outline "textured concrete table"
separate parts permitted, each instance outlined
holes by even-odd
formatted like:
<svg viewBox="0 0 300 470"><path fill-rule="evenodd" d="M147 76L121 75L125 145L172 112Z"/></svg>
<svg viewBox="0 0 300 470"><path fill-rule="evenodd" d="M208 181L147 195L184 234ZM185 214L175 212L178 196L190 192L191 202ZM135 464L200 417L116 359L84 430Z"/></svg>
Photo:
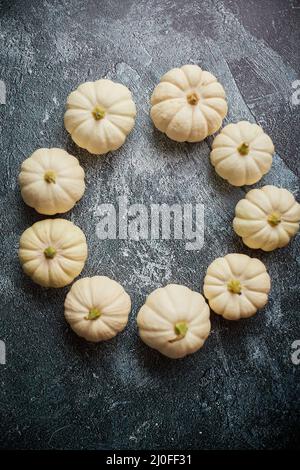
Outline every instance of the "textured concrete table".
<svg viewBox="0 0 300 470"><path fill-rule="evenodd" d="M233 188L217 176L209 162L210 140L194 145L176 144L154 129L149 118L149 97L161 75L173 66L196 63L213 72L225 87L229 102L228 122L246 119L261 124L275 141L276 153L271 171L257 186L270 183L286 187L297 195L298 177L300 106L292 102L293 84L299 77L299 5L297 1L212 0L196 1L121 0L99 1L1 1L0 38L0 78L6 87L6 104L1 104L1 309L0 338L6 345L6 365L0 364L0 444L2 448L90 449L191 448L281 448L295 446L299 438L300 367L291 361L292 343L300 338L299 325L299 235L287 248L268 254L248 250L233 232L231 226L235 205L248 188ZM87 233L89 257L82 275L104 274L119 280L133 297L133 309L127 329L114 340L98 345L89 344L75 336L64 321L63 304L68 288L56 290L38 288L23 274L17 259L18 240L23 230L42 217L26 206L20 196L17 177L21 162L37 148L60 146L78 157L86 172L87 189L83 199L66 217L79 225ZM272 291L268 305L251 320L229 323L212 314L212 332L203 349L186 359L173 362L146 347L138 338L135 317L147 294L156 287L171 282L181 283L197 290L201 289L206 268L213 259L229 252L241 252L259 257L266 264L272 278ZM66 97L80 82L106 77L124 83L132 90L138 111L136 126L123 147L117 152L101 157L92 156L74 145L62 126ZM96 235L97 207L103 202L116 204L118 196L126 196L131 203L202 203L205 207L205 243L200 251L186 251L184 240L99 240Z"/></svg>

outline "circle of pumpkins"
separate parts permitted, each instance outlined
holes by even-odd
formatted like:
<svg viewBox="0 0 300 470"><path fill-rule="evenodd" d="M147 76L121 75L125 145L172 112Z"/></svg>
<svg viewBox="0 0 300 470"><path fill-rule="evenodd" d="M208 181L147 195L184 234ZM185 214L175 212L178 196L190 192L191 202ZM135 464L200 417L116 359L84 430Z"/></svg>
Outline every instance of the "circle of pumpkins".
<svg viewBox="0 0 300 470"><path fill-rule="evenodd" d="M207 269L203 290L209 306L201 294L181 285L172 284L156 289L148 296L137 317L140 336L146 344L171 358L181 358L201 348L210 332L210 309L229 320L251 317L267 303L270 286L270 278L263 263L244 254L232 253L214 260ZM227 103L224 89L215 76L196 65L185 65L165 73L151 96L151 117L156 128L177 142L199 142L219 130L227 113ZM135 124L136 107L127 86L104 79L93 82L83 83L68 96L64 121L65 127L76 144L94 154L102 154L119 149ZM23 232L20 241L19 258L24 271L34 282L46 287L62 287L71 283L82 271L87 257L86 237L81 229L69 221L59 218L39 221ZM82 196L85 190L84 171L75 157L59 148L37 150L22 163L19 179L23 200L38 212L47 215L60 214L70 210ZM131 299L119 283L105 276L78 279L65 298L65 318L75 333L89 341L97 342L110 339L125 328L131 308ZM248 247L268 251L285 246L299 229L300 206L288 190L269 185L258 189L251 189L235 207L234 230ZM249 185L257 182L270 170L274 148L271 138L258 125L243 121L225 126L212 142L211 162L219 176L235 186Z"/></svg>

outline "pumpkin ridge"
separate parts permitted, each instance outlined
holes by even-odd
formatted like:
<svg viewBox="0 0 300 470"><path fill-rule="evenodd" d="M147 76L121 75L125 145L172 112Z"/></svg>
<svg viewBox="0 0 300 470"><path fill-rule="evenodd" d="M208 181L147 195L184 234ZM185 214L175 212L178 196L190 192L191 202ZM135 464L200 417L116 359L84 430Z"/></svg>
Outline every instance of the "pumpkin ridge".
<svg viewBox="0 0 300 470"><path fill-rule="evenodd" d="M217 287L223 287L224 283L224 281L215 276L213 276L210 274L206 274L205 278L209 285ZM218 283L218 284L216 283L217 281Z"/></svg>
<svg viewBox="0 0 300 470"><path fill-rule="evenodd" d="M84 320L83 315L87 315L87 312L82 311L78 310L74 310L69 308L65 308L65 314L68 318L68 319L72 321L72 324L78 324L82 322Z"/></svg>
<svg viewBox="0 0 300 470"><path fill-rule="evenodd" d="M202 108L207 108L211 111L215 112L219 118L223 119L221 114L220 113L220 112L210 105L208 105L204 103L201 101L199 101L199 107ZM202 112L204 111L201 108ZM204 112L203 114L205 115Z"/></svg>
<svg viewBox="0 0 300 470"><path fill-rule="evenodd" d="M85 108L81 106L83 105L75 104L70 104L66 103L66 112L69 111L80 111L82 113L87 113L87 114L91 112L90 104Z"/></svg>
<svg viewBox="0 0 300 470"><path fill-rule="evenodd" d="M75 282L71 288L71 289L67 295L65 302L65 306L69 306L71 303L73 306L74 300L80 307L81 308L79 309L84 308L85 312L84 311L85 316L87 312L91 306L91 304L90 300L87 296L83 296L81 290L82 286L81 280L86 278L82 278ZM75 284L77 283L79 282L81 284ZM81 286L81 288L80 289L79 285ZM83 289L84 291L84 287L83 285ZM74 288L72 287L75 286Z"/></svg>
<svg viewBox="0 0 300 470"><path fill-rule="evenodd" d="M252 200L247 197L249 195L247 194L245 198L248 202L251 205L255 207L253 208L260 210L262 214L262 219L264 220L267 215L268 215L268 211L264 208L257 204L257 203L252 201ZM254 220L258 219L256 218L256 216ZM247 218L248 220L248 217Z"/></svg>
<svg viewBox="0 0 300 470"><path fill-rule="evenodd" d="M108 331L109 334L114 336L110 336L113 337L117 335L115 334L119 331L118 328L114 328L112 325L107 322L105 317L101 316L99 319L98 326L100 325L100 321L102 322L104 326ZM127 324L126 322L125 325Z"/></svg>
<svg viewBox="0 0 300 470"><path fill-rule="evenodd" d="M230 157L234 156L236 152L232 148L232 152L228 154L223 156L222 158L217 161L219 162L213 162L213 158L214 159L212 156L212 163L214 167L215 165L216 169L219 165L220 164L225 160Z"/></svg>
<svg viewBox="0 0 300 470"><path fill-rule="evenodd" d="M51 242L50 238L49 237L49 230L47 230L47 240L43 240L40 235L37 226L38 222L34 224L28 229L32 232L33 232L37 239L40 244L43 245L46 243L50 244ZM40 198L39 197L38 203L40 202ZM48 226L49 228L49 223Z"/></svg>
<svg viewBox="0 0 300 470"><path fill-rule="evenodd" d="M56 283L55 275L54 277L53 275L52 268L52 264L48 263L47 264L48 277L47 284L51 284L55 285ZM55 260L55 262L57 266L57 262Z"/></svg>
<svg viewBox="0 0 300 470"><path fill-rule="evenodd" d="M252 158L256 163L262 175L264 175L269 171L272 164L272 157L271 155L265 152L259 152L262 154L261 157L257 155L257 151L253 149L251 153L251 156ZM271 159L270 163L266 161L270 159Z"/></svg>
<svg viewBox="0 0 300 470"><path fill-rule="evenodd" d="M21 188L21 193L25 193L31 186L33 186L43 183L43 181L41 178L40 180L30 181L32 182L28 183ZM26 203L28 206L27 202ZM30 207L32 207L31 205Z"/></svg>
<svg viewBox="0 0 300 470"><path fill-rule="evenodd" d="M184 97L176 97L174 98L169 98L163 99L159 101L153 105L152 106L152 110L158 105L167 101L172 101L181 100L182 102L182 106L186 106L185 99Z"/></svg>
<svg viewBox="0 0 300 470"><path fill-rule="evenodd" d="M161 312L162 311L157 309L155 304L155 300L153 301L148 302L148 300L147 298L145 305L147 305L147 307L155 313L161 318L163 318L166 322L168 325L170 322L170 318L167 314L167 316L162 316L164 315L166 315ZM171 303L171 307L172 309L174 308L173 303ZM169 297L168 294L167 297Z"/></svg>
<svg viewBox="0 0 300 470"><path fill-rule="evenodd" d="M188 312L189 314L192 310L193 304L199 300L199 297L197 296L201 295L200 300L202 305L201 306L201 312L205 307L206 306L202 304L204 300L204 304L206 304L205 300L203 298L201 293L196 292L197 295L195 295L195 291L191 290L192 293L190 294L189 299L188 308L186 309L187 313L186 317L188 317ZM190 326L195 318L192 321L188 320L186 320ZM197 315L197 320L199 320L198 316ZM199 316L200 318L200 315ZM202 315L201 316L202 318Z"/></svg>
<svg viewBox="0 0 300 470"><path fill-rule="evenodd" d="M176 311L177 306L176 305L174 302L172 295L169 288L168 290L168 288L170 285L171 284L167 285L164 292L166 293L169 298L170 302L170 303L172 306L174 311ZM186 293L190 293L191 290L185 286L183 286L185 289ZM175 284L173 284L173 286L178 286Z"/></svg>
<svg viewBox="0 0 300 470"><path fill-rule="evenodd" d="M202 328L202 326L206 324L209 319L209 308L205 301L205 306L202 307L201 311L201 315L199 315L195 316L192 320L188 322L190 327L196 328L197 327ZM192 328L189 328L190 333L192 333Z"/></svg>
<svg viewBox="0 0 300 470"><path fill-rule="evenodd" d="M286 215L287 217L287 213L294 207L295 203L298 204L296 200L294 200L288 208L283 211L285 212L281 212L280 210L283 220ZM279 204L280 206L280 201Z"/></svg>
<svg viewBox="0 0 300 470"><path fill-rule="evenodd" d="M81 262L82 258L82 256L78 257L75 258L75 255L68 255L63 248L63 253L58 253L58 259L62 259L62 258L72 262L73 261L77 262Z"/></svg>
<svg viewBox="0 0 300 470"><path fill-rule="evenodd" d="M266 297L266 299L264 303L262 305L261 302L254 303L254 301L249 298L247 294L247 291L245 291L244 295L247 300L252 307L257 310L264 307L266 304L268 299L268 295L264 292L256 291L257 292L265 297ZM251 292L253 292L252 290Z"/></svg>
<svg viewBox="0 0 300 470"><path fill-rule="evenodd" d="M51 162L51 154L50 149L46 148L42 148L37 150L29 157L22 163L27 164L25 163L30 159L34 160L34 165L36 165L39 167L40 171L38 171L38 173L43 172L50 166ZM21 167L21 172L23 169L23 164Z"/></svg>
<svg viewBox="0 0 300 470"><path fill-rule="evenodd" d="M63 193L67 195L67 196L71 202L74 200L74 197L71 192L70 194L69 188L68 190L65 186L58 183L60 188Z"/></svg>
<svg viewBox="0 0 300 470"><path fill-rule="evenodd" d="M224 258L224 259L226 262L230 272L231 276L235 277L235 273L233 271L232 267L230 263L230 257L228 260L228 256L230 255L226 255ZM228 282L228 279L227 280Z"/></svg>
<svg viewBox="0 0 300 470"><path fill-rule="evenodd" d="M268 228L267 225L265 225L257 231L248 236L242 238L252 239L255 238L259 235L263 235L261 234L266 231L268 232Z"/></svg>
<svg viewBox="0 0 300 470"><path fill-rule="evenodd" d="M299 221L290 221L283 218L282 221L282 227L284 230L284 231L288 232L287 228L284 227L286 227L296 229L296 230L295 234L298 231L299 227Z"/></svg>
<svg viewBox="0 0 300 470"><path fill-rule="evenodd" d="M218 119L222 119L221 115L212 108L208 106L206 106L201 103L199 103L199 108L201 111L205 119L206 131L207 137L213 134L220 126L216 129L215 126L213 128L206 116L206 112L205 114L206 108L213 112L217 115Z"/></svg>
<svg viewBox="0 0 300 470"><path fill-rule="evenodd" d="M243 285L244 287L244 282L248 282L246 281L250 279L249 278L247 274L247 272L249 268L252 263L253 258L249 257L248 261L245 267L244 268L242 273L240 275L242 283L243 281ZM245 276L246 273L246 278ZM251 279L253 279L252 277Z"/></svg>
<svg viewBox="0 0 300 470"><path fill-rule="evenodd" d="M260 174L261 172L261 170L255 158L251 155L250 155L248 159L247 161L246 159L246 177L248 180L251 175L249 175L249 168L247 164L247 162L249 162L250 157L251 159L251 161L258 171Z"/></svg>
<svg viewBox="0 0 300 470"><path fill-rule="evenodd" d="M69 277L71 276L70 272L72 268L70 268L69 264L67 267L64 262L65 261L64 256L60 256L62 257L57 257L55 261L57 262L57 264L63 273ZM68 263L73 264L76 269L76 273L77 272L79 267L78 265L83 264L79 262L81 261L73 260L69 260L68 258ZM74 272L74 268L72 271ZM49 262L48 264L50 264Z"/></svg>
<svg viewBox="0 0 300 470"><path fill-rule="evenodd" d="M251 130L252 128L252 123L250 123L247 121L239 121L237 124L237 130L239 131L240 137L240 142L244 142L245 140L249 143L253 141L251 140L249 141L247 134L250 128ZM244 128L246 127L247 129ZM249 123L249 127L248 125Z"/></svg>
<svg viewBox="0 0 300 470"><path fill-rule="evenodd" d="M76 92L80 94L84 99L88 101L92 108L96 104L92 102L89 96L80 89L80 84L78 88L77 86L77 89L73 91L73 93L77 93ZM86 109L83 108L79 108L84 110ZM91 82L85 82L88 83L93 83ZM90 110L89 108L88 110Z"/></svg>
<svg viewBox="0 0 300 470"><path fill-rule="evenodd" d="M248 303L251 307L253 311L254 308L255 312L258 308L254 303L247 295L247 291L246 289L243 293L244 301L248 302ZM240 311L240 315L242 318L242 315Z"/></svg>
<svg viewBox="0 0 300 470"><path fill-rule="evenodd" d="M246 292L249 291L251 293L256 293L256 292L260 293L265 294L265 292L264 288L258 288L260 287L254 288L250 288L246 286L245 285L244 295L246 295Z"/></svg>
<svg viewBox="0 0 300 470"><path fill-rule="evenodd" d="M190 129L187 137L186 141L190 141L189 140L193 131L194 117L195 112L195 108L193 106L192 111L192 117L190 121L191 121Z"/></svg>
<svg viewBox="0 0 300 470"><path fill-rule="evenodd" d="M59 173L57 175L57 183L60 187L61 186L60 181L60 179L68 180L71 182L77 183L78 181L81 182L84 175L82 174L74 176L70 176L69 173L68 169L66 169ZM63 171L66 171L67 173L65 176L63 173ZM74 166L73 169L78 168Z"/></svg>
<svg viewBox="0 0 300 470"><path fill-rule="evenodd" d="M34 158L33 157L34 154L32 154L31 157L30 157L25 160L21 165L21 172L31 173L35 174L39 174L38 175L45 170L45 168L41 162L38 159ZM29 158L32 158L34 161L34 165L38 166L38 169L33 168L31 164L30 166L30 163L28 168L27 161Z"/></svg>
<svg viewBox="0 0 300 470"><path fill-rule="evenodd" d="M226 109L228 107L227 103L225 99L220 97L213 97L209 98L202 98L199 100L199 104L201 102L202 105L210 108L217 112L220 117L221 115L222 120L226 116L226 112L225 111L225 116L223 116L220 111L215 105L214 107L215 102L216 102L223 105L225 104Z"/></svg>
<svg viewBox="0 0 300 470"><path fill-rule="evenodd" d="M158 82L160 83L164 83L171 84L183 92L184 92L186 91L182 89L178 84L171 81L164 79L162 79Z"/></svg>
<svg viewBox="0 0 300 470"><path fill-rule="evenodd" d="M188 343L193 337L198 343L199 339L202 343L200 347L202 347L205 341L208 337L210 333L211 329L211 324L209 320L206 320L206 324L203 323L201 327L198 327L194 325L190 325L190 327L185 337ZM195 329L197 329L197 333L195 333ZM209 329L207 324L207 323L209 324ZM208 333L207 331L208 328Z"/></svg>
<svg viewBox="0 0 300 470"><path fill-rule="evenodd" d="M58 163L58 158L55 158L54 161L53 169L58 173L61 173L67 170L71 169L80 168L82 169L77 158L70 154L67 155L66 158L62 158L59 162L59 167L58 167L54 164ZM61 165L62 161L66 162L65 163L62 167Z"/></svg>
<svg viewBox="0 0 300 470"><path fill-rule="evenodd" d="M188 85L190 88L194 88L194 87L191 83L188 75L186 71L181 67L180 69L183 73L184 74L187 81ZM201 75L202 77L202 72ZM199 79L199 81L198 84L200 81Z"/></svg>
<svg viewBox="0 0 300 470"><path fill-rule="evenodd" d="M162 321L165 325L165 331L167 331L170 327L171 322L170 322L169 318L168 321L163 315L162 317L161 312L153 308L152 304L151 307L146 303L147 308L152 312L151 314L157 317L160 323ZM143 324L143 329L145 329L151 331L153 330L153 327L151 326L148 327L146 323L144 326ZM162 329L161 327L156 331L160 331ZM143 308L142 306L141 308Z"/></svg>
<svg viewBox="0 0 300 470"><path fill-rule="evenodd" d="M268 247L268 249L271 244L271 246L275 245L273 244L278 245L279 241L279 236L278 232L275 227L275 230L270 230L268 236L268 237L263 244L264 247ZM274 235L276 239L276 241L274 241L274 240Z"/></svg>
<svg viewBox="0 0 300 470"><path fill-rule="evenodd" d="M55 225L56 225L54 221L55 220L61 221L63 219L48 219L50 220L49 225L49 235L48 244L54 244L56 249L59 249L61 245L59 239L58 241L56 236L55 238ZM60 238L63 234L63 232L60 232ZM59 221L58 223L60 223ZM58 228L58 225L57 226Z"/></svg>
<svg viewBox="0 0 300 470"><path fill-rule="evenodd" d="M123 101L128 101L130 104L133 100L132 101L132 97L125 97L120 100L117 99L117 100L110 104L109 105L106 109L106 112L110 114L114 114L122 116L122 114L120 115L119 113L115 112L112 113L109 111L110 109L111 108L117 104L118 106L121 103L125 102ZM131 116L131 114L128 114L128 116ZM126 115L127 117L127 114Z"/></svg>
<svg viewBox="0 0 300 470"><path fill-rule="evenodd" d="M261 271L254 275L251 275L250 279L248 276L245 278L243 280L245 287L248 289L247 283L252 281L259 277L264 275L268 273L267 272L264 266L260 266L262 267L262 271ZM250 287L249 290L251 290Z"/></svg>
<svg viewBox="0 0 300 470"><path fill-rule="evenodd" d="M265 216L266 215L270 214L268 213L273 210L273 205L269 196L268 191L263 189L267 187L265 186L262 188L258 189L254 189L250 191L249 192L246 196L246 199L250 200L251 202L253 201L249 198L254 194L258 194L262 195L262 201L258 198L259 199L252 203L264 212ZM269 205L271 209L267 208L264 207ZM253 192L252 193L252 194L249 193Z"/></svg>
<svg viewBox="0 0 300 470"><path fill-rule="evenodd" d="M77 123L70 133L71 134L73 134L79 130L80 130L81 125L83 128L87 123L88 119L84 118L80 123ZM93 120L95 126L96 125L97 125L91 114L90 120ZM99 121L101 122L97 122L99 125L100 123L102 124L104 120ZM78 146L80 145L78 143L74 141ZM72 138L73 140L73 137Z"/></svg>
<svg viewBox="0 0 300 470"><path fill-rule="evenodd" d="M73 296L67 297L66 298L64 304L65 311L67 311L70 315L74 315L74 318L79 320L80 321L83 319L78 316L81 315L85 316L86 315L88 311L88 307L87 307L80 302L78 301L77 297Z"/></svg>
<svg viewBox="0 0 300 470"><path fill-rule="evenodd" d="M119 301L122 296L126 295L126 297L128 296L127 292L124 290L119 292L118 293L118 294L111 299L113 300L109 300L109 305L105 305L101 308L104 309L106 309L108 307L112 308L116 308L115 304ZM117 305L118 307L118 304Z"/></svg>
<svg viewBox="0 0 300 470"><path fill-rule="evenodd" d="M102 103L98 103L97 83L96 81L92 81L90 82L91 86L90 88L91 90L92 95L93 94L92 98L93 106L93 110L96 106L100 105L101 109L102 108L104 107L100 104ZM86 94L87 97L87 92L85 92Z"/></svg>
<svg viewBox="0 0 300 470"><path fill-rule="evenodd" d="M236 143L235 145L234 141L232 145L223 145L222 143L219 145L214 145L213 143L211 149L214 150L216 150L224 148L228 148L233 149L234 152L236 152Z"/></svg>
<svg viewBox="0 0 300 470"><path fill-rule="evenodd" d="M71 135L75 132L77 132L81 125L85 124L89 121L93 121L94 125L95 124L95 120L94 120L90 111L91 110L86 111L86 115L82 115L83 111L81 110L80 114L81 114L79 119L76 119L76 122L69 123L65 122L67 121L68 114L68 110L67 110L64 116L64 124L66 129Z"/></svg>
<svg viewBox="0 0 300 470"><path fill-rule="evenodd" d="M77 235L76 240L74 240L75 236L75 231L74 233L74 238L65 238L67 239L60 238L58 241L57 239L56 246L59 250L60 249L64 250L64 252L74 247L75 243L77 247L86 246L86 238L83 238L80 233L77 232L76 235ZM73 242L76 241L76 243ZM83 232L82 233L84 236Z"/></svg>
<svg viewBox="0 0 300 470"><path fill-rule="evenodd" d="M173 115L166 128L166 129L165 133L168 134L169 130L169 128L172 124L173 120L175 120L176 116L180 113L185 105L183 103L183 106Z"/></svg>
<svg viewBox="0 0 300 470"><path fill-rule="evenodd" d="M28 275L29 275L31 279L36 272L40 266L40 263L38 263L33 270L30 270L30 275L28 271ZM29 268L26 268L26 265L29 263L31 263L37 259L34 258L30 260L28 260L24 263L23 264L23 269L25 270ZM21 249L20 252L22 251Z"/></svg>
<svg viewBox="0 0 300 470"><path fill-rule="evenodd" d="M125 135L126 138L126 135L121 127L115 123L111 121L109 121L110 125L111 125L117 129L122 135L122 137L123 139Z"/></svg>
<svg viewBox="0 0 300 470"><path fill-rule="evenodd" d="M175 83L172 81L170 81L174 79L172 78L169 77L169 78L163 80L162 78L159 83L165 82L167 83L171 83L176 86L178 86L176 87L184 92L186 92L186 90L189 86L189 84L187 81L187 88L186 86L183 88L176 83ZM178 67L178 71L183 74L186 79L185 73L179 68Z"/></svg>
<svg viewBox="0 0 300 470"><path fill-rule="evenodd" d="M203 120L205 127L205 133L207 137L208 135L208 124L205 114L203 112L203 110L202 110L200 105L198 105L198 109L202 115Z"/></svg>
<svg viewBox="0 0 300 470"><path fill-rule="evenodd" d="M215 295L215 294L211 297L208 298L209 302L212 300L216 300L219 297L224 295L225 293L226 295L226 290L223 289L222 291ZM209 286L210 285L206 286L209 287Z"/></svg>

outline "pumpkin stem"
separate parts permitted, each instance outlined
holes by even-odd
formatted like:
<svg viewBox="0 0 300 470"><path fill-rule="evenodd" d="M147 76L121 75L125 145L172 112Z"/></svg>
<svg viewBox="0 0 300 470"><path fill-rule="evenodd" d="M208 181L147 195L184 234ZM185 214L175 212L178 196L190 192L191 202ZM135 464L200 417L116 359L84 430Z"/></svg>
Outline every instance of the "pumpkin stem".
<svg viewBox="0 0 300 470"><path fill-rule="evenodd" d="M47 259L53 259L56 254L56 250L52 247L51 246L47 247L44 251L44 254Z"/></svg>
<svg viewBox="0 0 300 470"><path fill-rule="evenodd" d="M274 212L270 214L267 219L268 223L273 227L277 226L281 221L281 218L279 214L275 212Z"/></svg>
<svg viewBox="0 0 300 470"><path fill-rule="evenodd" d="M240 281L235 279L231 279L227 284L227 290L235 294L241 294L241 291L242 287Z"/></svg>
<svg viewBox="0 0 300 470"><path fill-rule="evenodd" d="M187 99L188 103L192 105L196 105L199 101L199 97L196 92L193 92L188 95L187 94Z"/></svg>
<svg viewBox="0 0 300 470"><path fill-rule="evenodd" d="M243 142L238 148L238 152L242 155L244 156L248 154L249 152L249 144L245 142Z"/></svg>
<svg viewBox="0 0 300 470"><path fill-rule="evenodd" d="M183 321L175 324L174 329L176 336L174 339L168 341L171 343L173 343L184 338L185 337L188 330L188 326L186 322L184 321Z"/></svg>
<svg viewBox="0 0 300 470"><path fill-rule="evenodd" d="M101 316L101 312L97 308L94 308L90 309L90 310L88 314L85 318L87 320L94 320L99 317Z"/></svg>
<svg viewBox="0 0 300 470"><path fill-rule="evenodd" d="M45 172L44 176L44 180L48 183L50 184L51 183L56 183L56 174L53 170L49 170Z"/></svg>
<svg viewBox="0 0 300 470"><path fill-rule="evenodd" d="M98 106L96 106L92 112L93 116L94 116L95 120L100 120L104 118L105 114L105 110L102 108Z"/></svg>

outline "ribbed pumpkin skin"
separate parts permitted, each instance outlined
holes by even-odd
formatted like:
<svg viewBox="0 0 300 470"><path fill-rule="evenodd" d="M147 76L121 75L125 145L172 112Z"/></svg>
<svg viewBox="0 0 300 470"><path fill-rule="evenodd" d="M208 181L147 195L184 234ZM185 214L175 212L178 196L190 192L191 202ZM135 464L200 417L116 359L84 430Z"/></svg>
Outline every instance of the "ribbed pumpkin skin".
<svg viewBox="0 0 300 470"><path fill-rule="evenodd" d="M260 180L271 168L274 150L274 146L270 137L264 133L263 129L259 126L246 121L237 122L239 123L226 125L215 138L212 145L212 150L210 156L211 161L217 173L231 184L235 186L251 185ZM243 145L245 150L243 152Z"/></svg>
<svg viewBox="0 0 300 470"><path fill-rule="evenodd" d="M263 263L258 259L242 254L233 253L216 259L209 265L204 281L204 295L208 299L210 307L213 311L228 320L235 320L250 317L255 314L257 310L263 307L268 302L268 294L270 290L270 278ZM228 289L228 284L233 281L239 283L242 291L238 293L233 292Z"/></svg>
<svg viewBox="0 0 300 470"><path fill-rule="evenodd" d="M33 281L42 286L47 287L62 287L71 283L75 277L79 275L83 268L87 257L87 246L85 236L81 229L68 220L62 219L47 219L35 223L29 228L24 231L20 239L19 254L19 258L24 271ZM47 258L43 252L50 248L56 252L53 258Z"/></svg>
<svg viewBox="0 0 300 470"><path fill-rule="evenodd" d="M102 79L94 82L87 82L82 84L68 96L64 121L66 130L70 133L73 140L78 146L83 148L94 154L103 154L118 149L125 141L127 136L134 126L136 113L136 107L133 101L131 93L127 87L121 84L106 79ZM95 117L98 109L99 119Z"/></svg>
<svg viewBox="0 0 300 470"><path fill-rule="evenodd" d="M246 194L246 197L238 202L235 209L235 217L233 221L233 227L236 233L242 237L244 244L253 249L261 249L265 251L269 251L286 246L294 235L298 232L300 219L300 205L295 199L292 193L285 189L276 187L268 184L260 189L253 189Z"/></svg>
<svg viewBox="0 0 300 470"><path fill-rule="evenodd" d="M75 282L66 297L65 302L65 318L75 333L89 341L96 342L107 340L115 336L125 328L131 308L131 301L129 296L118 282L104 276L95 276L90 278L82 278ZM89 312L93 311L100 315L88 320Z"/></svg>
<svg viewBox="0 0 300 470"><path fill-rule="evenodd" d="M190 64L179 68L175 68L166 73L161 79L159 83L154 90L151 99L151 117L156 128L167 135L171 139L180 142L197 142L201 141L218 130L222 126L222 121L227 113L227 105L225 97L225 92L221 84L217 80L215 76L208 72L202 70L199 66Z"/></svg>
<svg viewBox="0 0 300 470"><path fill-rule="evenodd" d="M77 159L63 150L58 148L42 148L37 150L27 159L22 164L19 176L19 182L21 190L21 194L25 203L41 214L52 215L69 211L83 195L85 190L85 184L84 180L85 174ZM47 175L52 175L52 179L47 179Z"/></svg>
<svg viewBox="0 0 300 470"><path fill-rule="evenodd" d="M137 322L141 339L149 346L170 358L178 359L193 353L202 347L210 331L209 308L202 295L182 285L170 284L163 288L159 288L153 291L147 298L145 303L140 310L137 317ZM186 322L188 330L185 336L181 339L177 340L174 326L182 322Z"/></svg>

